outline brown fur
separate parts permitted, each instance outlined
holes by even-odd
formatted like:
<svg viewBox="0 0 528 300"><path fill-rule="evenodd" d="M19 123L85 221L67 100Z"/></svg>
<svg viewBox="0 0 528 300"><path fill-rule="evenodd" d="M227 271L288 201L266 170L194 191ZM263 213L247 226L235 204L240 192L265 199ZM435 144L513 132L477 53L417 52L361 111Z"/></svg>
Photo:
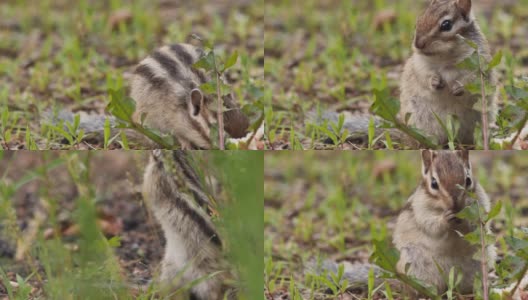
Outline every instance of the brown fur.
<svg viewBox="0 0 528 300"><path fill-rule="evenodd" d="M217 114L216 96L210 95L203 95L203 101L198 102L191 98L191 90L199 89L200 85L209 81L209 77L201 70L194 68L193 64L199 60L203 52L199 49L193 46L185 44L177 44L169 46L165 46L156 50L136 67L131 86L131 96L136 102L136 112L133 118L140 123L143 117L146 126L172 136L179 141L182 148L205 149L211 149L213 144L210 138L211 124L216 122ZM234 99L225 102L224 106L227 111L223 113L225 121L224 129L231 137L238 138L245 136L249 125L249 120L243 113ZM197 107L200 114L195 113Z"/></svg>
<svg viewBox="0 0 528 300"><path fill-rule="evenodd" d="M410 59L405 64L400 84L400 98L401 108L399 114L400 119L405 119L406 115L410 114L409 125L416 127L428 136L436 139L439 144L443 145L448 142L448 137L442 125L437 120L437 116L445 125L448 117L455 116L460 121L460 128L456 137L457 141L465 145L474 145L474 135L475 129L482 119L480 108L477 104L479 99L478 95L473 95L464 90L464 86L476 79L476 73L470 70L463 70L455 66L475 52L471 47L457 37L457 33L479 45L480 53L487 59L491 58L489 46L478 25L471 15L471 1L453 0L436 0L431 2L427 9L417 20L413 53ZM489 96L487 100L488 125L495 123L497 93ZM446 32L440 32L440 24L445 16L449 16L453 23L452 31ZM404 138L404 143L413 146L420 146L409 138ZM495 73L492 71L489 81L492 85L497 83Z"/></svg>
<svg viewBox="0 0 528 300"><path fill-rule="evenodd" d="M206 206L208 202L205 191L201 189L197 174L188 162L184 152L170 152L155 150L144 174L143 192L145 199L150 208L161 225L167 242L164 257L162 262L161 279L162 284L170 291L177 289L195 280L219 271L219 274L192 287L190 292L196 299L205 300L221 300L230 289L226 283L232 275L222 253L222 243L217 231L207 212ZM191 195L187 194L188 190L193 192L195 202ZM184 182L182 186L180 179Z"/></svg>
<svg viewBox="0 0 528 300"><path fill-rule="evenodd" d="M478 247L471 245L459 236L457 232L468 233L474 229L468 222L455 219L453 214L470 204L472 200L456 186L465 183L466 176L472 177L467 152L422 150L424 172L422 182L408 200L405 206L410 208L402 210L398 218L394 235L394 244L400 252L400 260L397 266L399 272L405 273L408 265L408 274L416 277L426 283L436 287L439 293L443 293L447 287L444 278L438 270L437 263L446 275L452 267L456 267L463 275L463 279L458 289L462 293L468 293L472 291L474 275L480 271L480 262L473 259L473 255L478 251ZM472 178L471 190L476 194L476 199L487 212L490 208L490 201L481 186ZM495 256L495 247L491 245L487 249L488 263L492 267ZM439 190L435 190L430 187L430 178L434 173L437 178Z"/></svg>

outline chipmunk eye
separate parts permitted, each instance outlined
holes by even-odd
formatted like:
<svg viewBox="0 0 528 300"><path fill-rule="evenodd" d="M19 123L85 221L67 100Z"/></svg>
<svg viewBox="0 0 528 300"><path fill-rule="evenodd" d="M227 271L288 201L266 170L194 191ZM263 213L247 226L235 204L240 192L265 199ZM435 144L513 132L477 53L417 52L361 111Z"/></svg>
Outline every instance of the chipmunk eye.
<svg viewBox="0 0 528 300"><path fill-rule="evenodd" d="M466 187L467 187L471 186L472 182L471 178L467 177L466 178Z"/></svg>
<svg viewBox="0 0 528 300"><path fill-rule="evenodd" d="M438 184L435 178L433 177L432 176L431 182L431 186L434 190L438 190L439 188Z"/></svg>
<svg viewBox="0 0 528 300"><path fill-rule="evenodd" d="M444 21L443 21L440 27L440 30L443 32L450 31L452 29L453 25L451 20L446 20Z"/></svg>

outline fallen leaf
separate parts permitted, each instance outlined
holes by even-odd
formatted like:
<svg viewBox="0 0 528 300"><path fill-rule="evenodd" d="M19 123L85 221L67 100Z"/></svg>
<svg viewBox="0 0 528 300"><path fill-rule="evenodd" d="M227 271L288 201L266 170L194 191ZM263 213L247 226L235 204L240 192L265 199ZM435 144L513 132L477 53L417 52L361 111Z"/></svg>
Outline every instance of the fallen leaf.
<svg viewBox="0 0 528 300"><path fill-rule="evenodd" d="M110 16L108 21L109 25L112 30L116 30L120 24L126 23L130 23L132 19L132 12L128 9L124 8L126 9L120 9L116 11L113 12Z"/></svg>

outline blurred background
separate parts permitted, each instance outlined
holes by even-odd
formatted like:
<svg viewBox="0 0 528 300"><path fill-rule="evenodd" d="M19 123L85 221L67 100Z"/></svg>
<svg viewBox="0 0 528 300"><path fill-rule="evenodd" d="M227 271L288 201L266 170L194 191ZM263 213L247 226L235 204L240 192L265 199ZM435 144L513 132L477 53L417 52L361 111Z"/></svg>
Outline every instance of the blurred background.
<svg viewBox="0 0 528 300"><path fill-rule="evenodd" d="M342 151L336 152L307 151L300 153L265 153L264 195L265 199L264 217L265 231L265 291L269 299L283 296L288 299L335 299L330 295L324 295L325 288L314 287L304 274L305 263L308 259L320 257L337 261L367 263L372 250L372 239L386 236L391 237L398 213L421 180L421 156L419 151ZM492 225L501 257L510 252L502 239L505 235L520 234L522 227L528 227L528 153L520 151L470 151L470 157L475 177L493 201L502 201L502 212ZM340 295L345 299L354 299L362 294Z"/></svg>
<svg viewBox="0 0 528 300"><path fill-rule="evenodd" d="M155 283L159 275L159 263L163 255L165 242L161 229L146 206L141 193L142 176L150 153L145 151L67 151L63 152L41 151L0 151L0 299L166 299L157 295L158 287ZM217 197L219 216L216 223L227 247L226 255L239 275L240 299L254 299L262 294L263 208L263 156L261 152L246 151L242 152L199 151L189 154L200 175L205 179L212 176L220 182L225 192ZM184 299L185 287L167 299Z"/></svg>

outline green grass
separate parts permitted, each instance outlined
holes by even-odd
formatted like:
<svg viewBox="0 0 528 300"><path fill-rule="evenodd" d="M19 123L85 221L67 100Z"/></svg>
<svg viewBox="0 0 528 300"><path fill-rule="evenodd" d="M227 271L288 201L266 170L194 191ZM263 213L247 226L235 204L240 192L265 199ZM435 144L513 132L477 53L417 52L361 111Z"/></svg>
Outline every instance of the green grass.
<svg viewBox="0 0 528 300"><path fill-rule="evenodd" d="M374 100L374 89L387 90L391 96L397 97L399 80L404 62L410 55L416 17L421 13L423 6L411 0L396 1L390 0L362 1L266 1L265 54L265 76L272 96L266 104L267 137L271 148L294 148L315 149L326 148L365 149L366 145L346 143L330 146L321 143L329 135L315 125L315 120L308 117L308 113L328 110L366 113ZM476 14L483 31L490 42L494 53L500 50L504 53L503 63L498 67L504 85L522 85L521 75L526 74L528 51L525 24L528 13L528 2L524 0L509 6L496 3L497 7L482 7ZM503 92L501 106L518 102L514 98ZM388 148L384 136L374 148Z"/></svg>
<svg viewBox="0 0 528 300"><path fill-rule="evenodd" d="M108 89L128 88L128 80L135 65L150 52L163 45L180 42L198 43L190 37L195 34L215 43L218 54L223 57L235 51L239 53L238 63L226 74L233 83L233 91L248 113L255 104L253 88L262 84L263 74L262 69L264 52L262 47L263 1L253 1L246 5L234 2L222 5L201 1L190 3L169 3L165 1L129 0L95 1L82 0L73 2L62 0L26 1L11 0L0 3L0 109L1 120L0 143L4 149L103 149L102 143L90 141L81 143L82 134L78 131L73 133L78 139L63 144L66 135L58 130L41 125L42 113L49 109L102 114L109 101ZM124 147L119 137L111 148Z"/></svg>
<svg viewBox="0 0 528 300"><path fill-rule="evenodd" d="M140 192L142 172L148 157L148 152L86 152L82 151L56 152L0 152L0 165L2 169L0 176L0 296L18 299L186 299L185 293L192 285L181 288L169 296L163 296L157 282L159 261L163 253L161 231L145 205ZM234 283L239 290L238 299L258 299L262 294L263 223L262 219L263 203L263 153L250 151L240 152L197 152L192 155L202 168L200 172L203 176L214 175L224 187L218 209L220 216L218 224L227 246L226 256L238 275L238 281ZM15 288L12 282L19 283Z"/></svg>
<svg viewBox="0 0 528 300"><path fill-rule="evenodd" d="M294 294L301 293L304 299L334 299L335 295L328 295L324 293L329 287L322 279L311 280L305 272L304 265L309 259L318 257L339 261L366 263L373 250L373 240L392 236L397 214L418 184L421 177L420 153L416 151L384 152L377 151L341 152L337 155L326 152L307 151L300 154L282 153L265 153L265 203L264 214L265 236L264 244L265 278L264 287L267 295L287 294L293 300ZM513 254L512 249L504 241L511 235L522 238L521 229L528 227L528 197L527 184L528 156L521 152L488 152L472 151L470 155L476 177L493 201L502 201L503 209L492 227L497 239L499 255ZM388 289L384 285L376 291L377 297L387 297ZM512 272L504 272L494 284L498 284ZM352 297L367 298L367 294L356 293ZM401 293L393 288L391 292L397 299Z"/></svg>

